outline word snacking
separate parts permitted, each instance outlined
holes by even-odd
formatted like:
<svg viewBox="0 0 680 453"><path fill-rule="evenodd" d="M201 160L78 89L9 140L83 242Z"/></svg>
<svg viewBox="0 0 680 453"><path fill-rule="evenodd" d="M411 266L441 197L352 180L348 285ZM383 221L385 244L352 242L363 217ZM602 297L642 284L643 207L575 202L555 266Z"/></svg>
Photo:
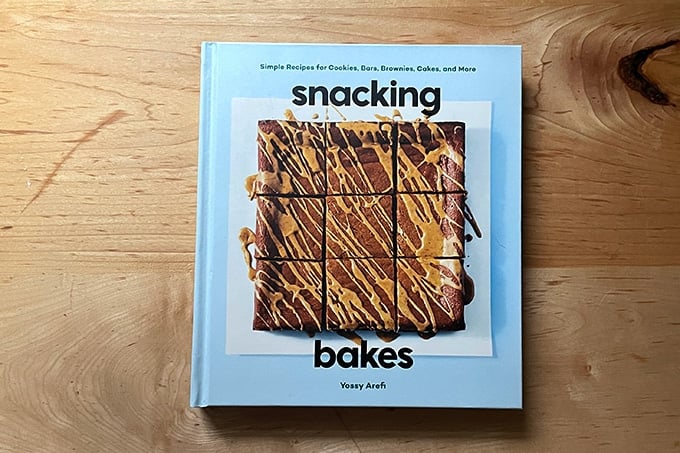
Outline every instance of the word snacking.
<svg viewBox="0 0 680 453"><path fill-rule="evenodd" d="M410 86L401 88L396 80L391 80L388 86L381 86L377 80L370 80L370 86L351 87L347 86L337 86L330 88L322 85L318 86L309 86L297 85L292 88L293 104L300 106L306 105L339 106L345 106L356 105L362 107L368 106L399 107L411 106L415 107L422 106L426 108L421 111L425 116L432 116L438 113L440 109L440 101L441 89L437 87L425 87L420 89Z"/></svg>

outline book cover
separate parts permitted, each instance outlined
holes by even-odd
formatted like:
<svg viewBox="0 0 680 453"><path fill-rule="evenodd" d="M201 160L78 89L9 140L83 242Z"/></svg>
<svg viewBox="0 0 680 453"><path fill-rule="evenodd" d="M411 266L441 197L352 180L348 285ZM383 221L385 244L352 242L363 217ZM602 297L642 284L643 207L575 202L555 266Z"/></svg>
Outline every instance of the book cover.
<svg viewBox="0 0 680 453"><path fill-rule="evenodd" d="M191 397L191 406L241 405L459 407L520 408L522 403L521 348L521 50L520 46L247 44L203 43L202 52L198 193Z"/></svg>

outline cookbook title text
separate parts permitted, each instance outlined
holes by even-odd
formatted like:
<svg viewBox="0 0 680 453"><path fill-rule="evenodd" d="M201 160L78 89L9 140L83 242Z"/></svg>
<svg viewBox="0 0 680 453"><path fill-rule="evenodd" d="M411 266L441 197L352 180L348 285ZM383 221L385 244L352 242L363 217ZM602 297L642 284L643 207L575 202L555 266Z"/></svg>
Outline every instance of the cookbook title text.
<svg viewBox="0 0 680 453"><path fill-rule="evenodd" d="M398 81L392 79L388 85L381 85L378 80L371 80L369 85L356 87L344 86L327 87L323 85L297 85L292 88L293 104L300 106L308 105L313 106L317 105L324 106L347 106L354 105L362 107L370 106L375 107L426 107L420 112L429 117L438 113L441 106L441 87L426 87L419 89L412 86L399 86Z"/></svg>

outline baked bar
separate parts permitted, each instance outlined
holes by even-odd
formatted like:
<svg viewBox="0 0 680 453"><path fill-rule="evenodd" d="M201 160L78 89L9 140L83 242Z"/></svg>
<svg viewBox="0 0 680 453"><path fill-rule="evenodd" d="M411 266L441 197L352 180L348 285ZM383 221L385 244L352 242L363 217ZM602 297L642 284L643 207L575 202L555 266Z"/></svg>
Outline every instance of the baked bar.
<svg viewBox="0 0 680 453"><path fill-rule="evenodd" d="M392 188L392 148L391 143L392 127L391 123L361 122L339 122L327 124L327 142L326 157L328 190L328 194L380 194L389 192Z"/></svg>
<svg viewBox="0 0 680 453"><path fill-rule="evenodd" d="M397 255L401 257L464 257L464 219L463 212L464 194L439 193L437 194L397 194L397 213L396 217L397 233Z"/></svg>
<svg viewBox="0 0 680 453"><path fill-rule="evenodd" d="M397 127L396 157L398 185L396 191L402 193L439 192L464 192L465 127L463 122L398 122Z"/></svg>
<svg viewBox="0 0 680 453"><path fill-rule="evenodd" d="M326 259L327 288L326 293L326 329L331 330L346 330L367 329L385 331L395 331L396 327L395 316L395 308L393 300L394 292L394 273L393 260L386 258L370 259Z"/></svg>
<svg viewBox="0 0 680 453"><path fill-rule="evenodd" d="M314 195L325 194L325 140L324 136L325 126L321 123L275 120L260 120L258 124L258 172L254 189L254 194L281 194Z"/></svg>
<svg viewBox="0 0 680 453"><path fill-rule="evenodd" d="M256 230L256 258L269 258L321 260L322 256L323 219L324 201L319 198L296 198L265 196L257 196Z"/></svg>
<svg viewBox="0 0 680 453"><path fill-rule="evenodd" d="M385 258L393 256L393 244L392 197L388 195L348 196L329 196L325 199L327 204L326 227L326 258Z"/></svg>
<svg viewBox="0 0 680 453"><path fill-rule="evenodd" d="M320 331L322 327L322 266L322 262L258 260L256 268L255 285L255 313L253 325L253 330L300 330L310 332Z"/></svg>
<svg viewBox="0 0 680 453"><path fill-rule="evenodd" d="M464 273L462 260L456 259L416 258L398 258L397 263L397 303L398 331L415 331L427 333L432 333L443 330L461 330L465 328L464 313L463 285Z"/></svg>

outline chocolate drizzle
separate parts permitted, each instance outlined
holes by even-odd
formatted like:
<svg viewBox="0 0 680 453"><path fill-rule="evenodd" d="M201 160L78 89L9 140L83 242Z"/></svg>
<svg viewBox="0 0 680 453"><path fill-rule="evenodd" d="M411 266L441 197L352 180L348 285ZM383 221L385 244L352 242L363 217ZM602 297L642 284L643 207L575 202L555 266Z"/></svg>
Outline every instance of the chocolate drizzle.
<svg viewBox="0 0 680 453"><path fill-rule="evenodd" d="M337 330L336 333L340 336L349 340L358 345L361 345L361 343L363 339L362 338L356 331L352 330Z"/></svg>
<svg viewBox="0 0 680 453"><path fill-rule="evenodd" d="M381 340L386 343L389 343L393 341L399 337L401 335L400 334L396 332L380 331L376 331L376 336Z"/></svg>
<svg viewBox="0 0 680 453"><path fill-rule="evenodd" d="M418 332L418 336L423 339L427 340L433 338L436 334L438 332L434 331L424 331L422 332Z"/></svg>
<svg viewBox="0 0 680 453"><path fill-rule="evenodd" d="M355 344L360 345L363 339L355 330L337 330L336 333L340 336L349 340ZM391 331L376 331L376 336L382 341L386 343L390 343L399 337L400 335L399 333Z"/></svg>
<svg viewBox="0 0 680 453"><path fill-rule="evenodd" d="M463 295L463 299L464 305L467 305L473 301L475 293L475 288L474 281L466 271L463 271L463 289L464 287Z"/></svg>
<svg viewBox="0 0 680 453"><path fill-rule="evenodd" d="M478 238L482 238L482 232L478 225L470 208L466 200L463 205L463 213L465 218L469 223L473 229L474 233Z"/></svg>

